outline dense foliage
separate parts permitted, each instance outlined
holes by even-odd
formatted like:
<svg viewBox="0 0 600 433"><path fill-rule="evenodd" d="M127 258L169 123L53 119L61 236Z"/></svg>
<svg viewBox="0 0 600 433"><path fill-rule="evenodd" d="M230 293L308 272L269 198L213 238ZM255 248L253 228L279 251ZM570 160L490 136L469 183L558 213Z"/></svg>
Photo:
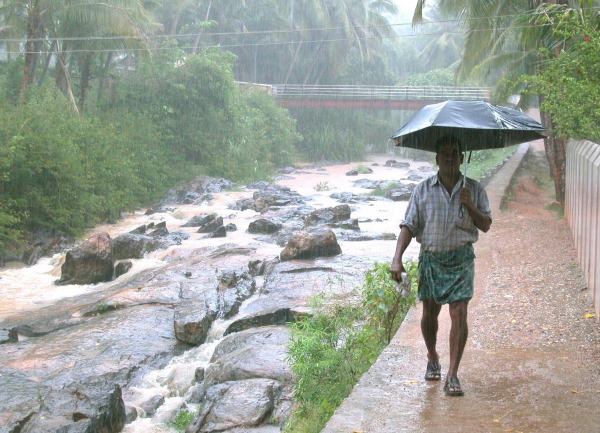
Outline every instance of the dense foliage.
<svg viewBox="0 0 600 433"><path fill-rule="evenodd" d="M169 58L153 63L141 64L136 74L125 75L113 85L113 97L84 116L77 114L66 97L51 84L30 90L22 104L10 99L9 74L4 82L4 102L0 109L0 150L2 169L0 180L0 245L3 251L18 248L21 233L42 228L71 236L79 235L86 228L158 199L171 187L198 174L221 176L237 181L263 178L274 172L275 168L292 163L295 158L295 142L301 138L295 131L295 122L269 96L258 90L241 88L234 84L232 71L233 55L211 50L184 57L181 52L171 49Z"/></svg>
<svg viewBox="0 0 600 433"><path fill-rule="evenodd" d="M522 81L527 85L527 92L543 95L541 108L552 116L557 134L578 139L586 139L600 143L600 88L600 26L576 13L561 15L560 21L555 28L556 36L569 41L569 45L557 55L554 51L545 49L541 53L546 60L540 74L523 77Z"/></svg>
<svg viewBox="0 0 600 433"><path fill-rule="evenodd" d="M417 266L412 262L406 265L412 281L412 293L406 298L396 289L396 283L390 279L390 264L376 263L366 272L364 283L354 298L346 301L333 301L324 295L317 296L312 303L313 315L293 324L288 358L296 377L294 396L299 405L292 416L284 431L289 432L315 433L320 432L335 410L348 395L361 376L374 362L395 333L408 310L415 303Z"/></svg>

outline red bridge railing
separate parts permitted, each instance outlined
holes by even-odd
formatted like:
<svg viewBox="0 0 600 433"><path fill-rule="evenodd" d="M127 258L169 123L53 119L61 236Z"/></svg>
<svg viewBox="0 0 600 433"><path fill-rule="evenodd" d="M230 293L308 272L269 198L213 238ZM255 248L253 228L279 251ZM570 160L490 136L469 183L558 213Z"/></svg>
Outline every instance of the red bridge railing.
<svg viewBox="0 0 600 433"><path fill-rule="evenodd" d="M490 100L490 89L481 87L424 86L372 86L350 85L284 85L252 84L262 88L277 99L280 105L288 107L321 107L344 108L417 109L424 105L447 100ZM239 84L250 85L248 82Z"/></svg>

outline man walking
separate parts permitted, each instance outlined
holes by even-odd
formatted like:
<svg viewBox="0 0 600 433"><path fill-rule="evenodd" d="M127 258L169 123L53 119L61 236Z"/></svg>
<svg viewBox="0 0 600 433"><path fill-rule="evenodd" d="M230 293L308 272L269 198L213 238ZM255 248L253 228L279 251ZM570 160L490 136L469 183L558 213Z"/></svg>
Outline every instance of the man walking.
<svg viewBox="0 0 600 433"><path fill-rule="evenodd" d="M448 304L451 321L449 341L450 359L444 390L448 396L464 396L457 374L468 334L467 315L468 303L474 292L474 252L472 244L478 240L479 231L488 232L492 222L487 194L479 183L462 175L459 169L464 157L460 141L452 136L443 136L436 143L436 162L439 168L438 173L417 185L409 201L405 217L400 224L401 229L391 267L392 279L401 282L401 273L405 271L402 261L402 256L414 237L420 243L418 295L423 304L423 312L421 320L421 329L427 350L428 359L425 380L441 380L441 368L436 347L438 327L438 317L443 304Z"/></svg>

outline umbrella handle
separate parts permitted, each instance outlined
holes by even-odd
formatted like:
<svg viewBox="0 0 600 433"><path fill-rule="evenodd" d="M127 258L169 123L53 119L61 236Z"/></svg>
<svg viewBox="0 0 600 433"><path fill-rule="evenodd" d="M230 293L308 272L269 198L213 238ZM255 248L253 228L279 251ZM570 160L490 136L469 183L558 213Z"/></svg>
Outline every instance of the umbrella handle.
<svg viewBox="0 0 600 433"><path fill-rule="evenodd" d="M471 150L469 153L468 160L467 158L464 162L464 171L462 183L462 187L460 188L464 188L466 184L467 167L467 163L470 163L472 152ZM459 218L463 219L464 213L464 211L463 206L461 203L459 210Z"/></svg>

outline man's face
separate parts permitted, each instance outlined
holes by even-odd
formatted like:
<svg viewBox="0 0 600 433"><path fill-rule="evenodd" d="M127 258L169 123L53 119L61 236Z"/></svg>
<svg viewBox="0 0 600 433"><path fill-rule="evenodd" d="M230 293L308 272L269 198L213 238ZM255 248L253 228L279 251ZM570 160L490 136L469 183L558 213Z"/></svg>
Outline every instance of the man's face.
<svg viewBox="0 0 600 433"><path fill-rule="evenodd" d="M460 151L459 145L456 143L447 143L441 145L436 155L436 162L439 167L440 171L445 174L449 174L458 173L460 166L463 161L463 155Z"/></svg>

